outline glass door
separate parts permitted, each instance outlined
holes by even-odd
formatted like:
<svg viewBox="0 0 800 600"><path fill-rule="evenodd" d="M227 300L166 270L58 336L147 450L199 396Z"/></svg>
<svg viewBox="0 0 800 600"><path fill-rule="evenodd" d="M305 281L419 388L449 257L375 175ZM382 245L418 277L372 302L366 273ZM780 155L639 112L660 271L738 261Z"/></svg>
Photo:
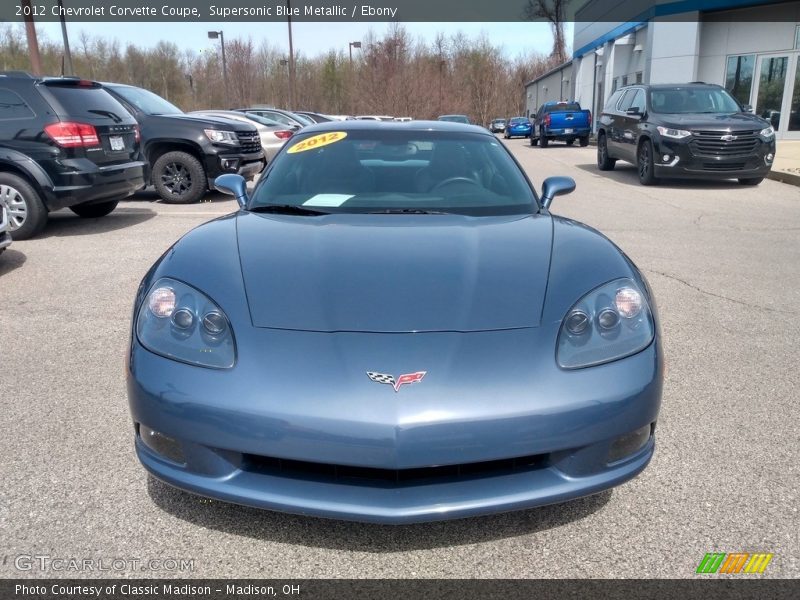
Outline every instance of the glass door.
<svg viewBox="0 0 800 600"><path fill-rule="evenodd" d="M789 87L787 92L789 108L788 107L787 130L785 137L792 139L800 139L800 54L794 54L794 61L793 78L789 83ZM797 31L800 32L800 27Z"/></svg>
<svg viewBox="0 0 800 600"><path fill-rule="evenodd" d="M783 112L784 97L789 64L789 55L768 55L759 57L757 71L757 86L755 108L755 113L770 122L776 131L781 131L784 124L787 120Z"/></svg>

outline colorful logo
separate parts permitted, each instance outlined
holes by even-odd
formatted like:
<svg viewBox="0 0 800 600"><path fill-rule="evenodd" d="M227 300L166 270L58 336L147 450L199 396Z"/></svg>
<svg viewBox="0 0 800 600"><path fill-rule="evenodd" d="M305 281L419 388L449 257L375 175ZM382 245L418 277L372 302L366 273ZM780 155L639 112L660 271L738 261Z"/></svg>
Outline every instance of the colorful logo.
<svg viewBox="0 0 800 600"><path fill-rule="evenodd" d="M771 553L706 553L704 557L696 569L696 573L708 574L719 573L729 574L750 573L763 573L774 555Z"/></svg>
<svg viewBox="0 0 800 600"><path fill-rule="evenodd" d="M426 371L420 371L415 373L403 374L396 378L393 375L374 372L367 372L367 376L373 381L377 383L392 385L395 391L398 392L401 386L420 382L426 374Z"/></svg>

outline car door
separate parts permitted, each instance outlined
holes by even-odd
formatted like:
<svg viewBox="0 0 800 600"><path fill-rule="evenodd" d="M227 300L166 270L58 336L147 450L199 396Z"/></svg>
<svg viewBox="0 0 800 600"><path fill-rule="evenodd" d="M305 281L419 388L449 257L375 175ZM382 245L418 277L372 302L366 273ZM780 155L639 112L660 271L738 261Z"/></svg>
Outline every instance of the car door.
<svg viewBox="0 0 800 600"><path fill-rule="evenodd" d="M627 108L633 100L636 90L634 89L625 89L615 106L612 106L610 111L613 115L613 121L608 141L609 152L611 156L625 160L630 160L629 150L630 146L626 137L626 130L628 123L626 112Z"/></svg>
<svg viewBox="0 0 800 600"><path fill-rule="evenodd" d="M642 117L645 111L645 94L643 88L634 88L627 91L620 104L619 109L620 136L619 138L621 157L631 162L636 162L636 153L640 132L640 125ZM634 108L638 109L638 114L629 114L629 111Z"/></svg>

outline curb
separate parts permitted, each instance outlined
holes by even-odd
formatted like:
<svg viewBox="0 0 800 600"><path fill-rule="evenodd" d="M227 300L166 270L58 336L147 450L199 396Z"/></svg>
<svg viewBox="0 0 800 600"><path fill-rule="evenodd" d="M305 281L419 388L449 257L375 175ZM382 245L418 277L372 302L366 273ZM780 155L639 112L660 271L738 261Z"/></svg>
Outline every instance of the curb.
<svg viewBox="0 0 800 600"><path fill-rule="evenodd" d="M776 171L772 170L767 174L767 178L773 180L783 183L800 187L800 175L786 172L784 171Z"/></svg>

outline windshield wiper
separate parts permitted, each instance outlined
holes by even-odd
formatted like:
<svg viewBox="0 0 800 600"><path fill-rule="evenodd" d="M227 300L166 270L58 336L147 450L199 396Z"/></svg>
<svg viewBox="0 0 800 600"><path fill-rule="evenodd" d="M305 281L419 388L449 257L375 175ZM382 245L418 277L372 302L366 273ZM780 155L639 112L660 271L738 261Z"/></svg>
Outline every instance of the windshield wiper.
<svg viewBox="0 0 800 600"><path fill-rule="evenodd" d="M96 109L90 109L86 111L88 112L108 117L116 123L120 123L123 119L118 115L112 111Z"/></svg>
<svg viewBox="0 0 800 600"><path fill-rule="evenodd" d="M455 213L441 211L416 208L397 208L395 209L389 209L374 211L370 211L366 214L420 214L443 215L451 215Z"/></svg>
<svg viewBox="0 0 800 600"><path fill-rule="evenodd" d="M268 213L307 216L317 216L331 214L328 212L306 208L302 206L285 204L283 205L277 205L271 204L269 205L256 206L249 209L250 212L259 213Z"/></svg>

